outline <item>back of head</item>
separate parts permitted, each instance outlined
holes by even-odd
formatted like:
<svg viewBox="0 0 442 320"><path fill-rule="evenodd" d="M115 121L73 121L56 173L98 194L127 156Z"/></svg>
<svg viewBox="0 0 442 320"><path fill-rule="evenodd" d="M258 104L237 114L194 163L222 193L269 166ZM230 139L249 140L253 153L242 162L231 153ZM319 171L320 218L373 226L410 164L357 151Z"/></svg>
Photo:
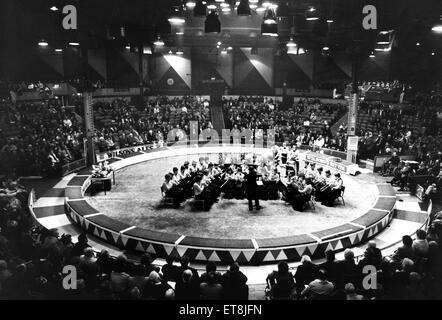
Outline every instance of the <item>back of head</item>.
<svg viewBox="0 0 442 320"><path fill-rule="evenodd" d="M278 266L278 272L280 273L284 273L282 274L288 273L289 269L289 267L287 263L287 262L284 261L280 261L277 266Z"/></svg>
<svg viewBox="0 0 442 320"><path fill-rule="evenodd" d="M404 246L409 247L411 247L413 243L413 241L411 237L407 235L405 235L404 237L403 235L402 241L404 245Z"/></svg>
<svg viewBox="0 0 442 320"><path fill-rule="evenodd" d="M187 269L188 270L183 271L182 275L182 279L184 283L190 283L192 281L193 275L191 270Z"/></svg>
<svg viewBox="0 0 442 320"><path fill-rule="evenodd" d="M344 288L346 294L350 294L355 293L355 288L353 284L351 283L347 283Z"/></svg>
<svg viewBox="0 0 442 320"><path fill-rule="evenodd" d="M417 231L416 234L417 238L421 240L424 240L425 239L427 234L424 230L421 229Z"/></svg>
<svg viewBox="0 0 442 320"><path fill-rule="evenodd" d="M161 280L159 275L156 271L152 271L149 275L148 280L153 284L157 284L161 282Z"/></svg>
<svg viewBox="0 0 442 320"><path fill-rule="evenodd" d="M353 261L354 257L354 252L350 249L346 249L344 252L344 256L345 260L349 261Z"/></svg>
<svg viewBox="0 0 442 320"><path fill-rule="evenodd" d="M318 279L322 280L323 281L327 280L327 273L326 271L321 269L320 271L319 269L318 275Z"/></svg>
<svg viewBox="0 0 442 320"><path fill-rule="evenodd" d="M209 261L206 265L206 271L207 273L214 272L217 270L216 263L212 261Z"/></svg>
<svg viewBox="0 0 442 320"><path fill-rule="evenodd" d="M239 272L239 264L236 262L234 262L230 267L230 272L235 273Z"/></svg>

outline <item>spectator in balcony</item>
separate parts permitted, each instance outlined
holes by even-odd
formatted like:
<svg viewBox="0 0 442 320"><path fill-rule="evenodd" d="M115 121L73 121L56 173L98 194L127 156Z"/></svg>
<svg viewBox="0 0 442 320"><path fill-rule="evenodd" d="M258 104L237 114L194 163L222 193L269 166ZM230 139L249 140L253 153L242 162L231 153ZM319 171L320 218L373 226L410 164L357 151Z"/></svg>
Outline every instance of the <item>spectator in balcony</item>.
<svg viewBox="0 0 442 320"><path fill-rule="evenodd" d="M365 297L362 295L356 293L356 291L355 286L351 283L347 283L344 288L344 289L346 296L346 300L349 301L358 301L365 300Z"/></svg>
<svg viewBox="0 0 442 320"><path fill-rule="evenodd" d="M145 299L152 300L165 300L167 291L173 289L166 283L168 282L163 281L160 276L156 271L152 271L149 275L147 282L142 291L142 294Z"/></svg>
<svg viewBox="0 0 442 320"><path fill-rule="evenodd" d="M359 283L360 276L358 268L355 262L354 253L351 249L346 249L344 252L344 260L338 261L338 268L340 276L337 283L335 284L338 289L343 289L346 283L350 283L357 284Z"/></svg>
<svg viewBox="0 0 442 320"><path fill-rule="evenodd" d="M289 270L288 264L284 261L280 261L278 264L278 270L273 272L268 275L267 280L267 285L269 296L273 299L278 299L282 300L289 299L293 299L296 291L295 284L292 273Z"/></svg>

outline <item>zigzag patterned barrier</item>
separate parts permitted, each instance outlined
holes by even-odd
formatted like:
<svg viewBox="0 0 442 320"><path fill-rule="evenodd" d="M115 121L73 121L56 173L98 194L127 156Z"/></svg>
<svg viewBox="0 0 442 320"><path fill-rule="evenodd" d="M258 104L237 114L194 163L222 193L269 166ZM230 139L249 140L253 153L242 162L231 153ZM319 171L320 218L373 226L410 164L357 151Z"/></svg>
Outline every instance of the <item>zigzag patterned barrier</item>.
<svg viewBox="0 0 442 320"><path fill-rule="evenodd" d="M307 254L314 258L321 258L327 250L341 250L345 248L352 247L373 237L385 228L392 221L396 199L395 190L388 184L377 184L379 193L378 200L374 207L362 216L343 225L328 229L311 233L284 237L260 239L225 239L203 238L154 231L132 226L109 217L93 208L83 197L85 191L90 183L90 169L84 169L69 181L65 193L65 206L67 214L80 226L89 233L113 245L126 250L143 252L147 252L162 258L169 256L179 258L186 254L192 261L213 261L225 264L235 262L255 265L283 260L295 261L300 259L302 255ZM111 162L117 164L126 160L113 158ZM137 162L132 160L130 164L115 166L120 168ZM132 156L139 157L139 153Z"/></svg>

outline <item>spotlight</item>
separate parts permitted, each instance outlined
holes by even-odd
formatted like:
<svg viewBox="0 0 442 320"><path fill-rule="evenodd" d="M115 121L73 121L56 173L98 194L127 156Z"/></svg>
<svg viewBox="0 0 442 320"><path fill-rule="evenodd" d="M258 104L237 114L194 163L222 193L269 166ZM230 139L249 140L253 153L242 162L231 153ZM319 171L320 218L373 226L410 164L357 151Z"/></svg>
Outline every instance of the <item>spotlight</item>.
<svg viewBox="0 0 442 320"><path fill-rule="evenodd" d="M210 12L205 21L205 33L220 33L221 31L221 25L217 12L213 10L213 11Z"/></svg>
<svg viewBox="0 0 442 320"><path fill-rule="evenodd" d="M293 39L294 38L289 38L291 39L287 42L286 46L289 48L292 48L297 46Z"/></svg>
<svg viewBox="0 0 442 320"><path fill-rule="evenodd" d="M311 8L307 10L305 14L306 16L306 20L309 21L314 21L319 19L319 17L317 13L315 8L311 7Z"/></svg>
<svg viewBox="0 0 442 320"><path fill-rule="evenodd" d="M49 9L54 12L60 10L55 6L53 6Z"/></svg>
<svg viewBox="0 0 442 320"><path fill-rule="evenodd" d="M130 50L131 49L130 45L127 45L126 44L125 49Z"/></svg>
<svg viewBox="0 0 442 320"><path fill-rule="evenodd" d="M248 0L241 0L237 8L237 12L238 16L249 16L251 15L251 11Z"/></svg>
<svg viewBox="0 0 442 320"><path fill-rule="evenodd" d="M193 13L195 17L206 17L206 14L207 8L205 4L204 5L202 0L198 0L195 7L194 8Z"/></svg>
<svg viewBox="0 0 442 320"><path fill-rule="evenodd" d="M190 9L194 8L196 6L196 2L193 0L188 0L186 3L186 7Z"/></svg>
<svg viewBox="0 0 442 320"><path fill-rule="evenodd" d="M436 26L432 27L432 31L436 33L442 33L442 24L437 24L439 25L434 25Z"/></svg>
<svg viewBox="0 0 442 320"><path fill-rule="evenodd" d="M266 12L264 16L264 24L276 24L276 17L275 13L273 9L269 8Z"/></svg>
<svg viewBox="0 0 442 320"><path fill-rule="evenodd" d="M330 48L326 46L324 47L323 48L324 51L329 51L330 49Z"/></svg>
<svg viewBox="0 0 442 320"><path fill-rule="evenodd" d="M208 0L207 3L207 9L211 10L215 10L217 7L214 0Z"/></svg>
<svg viewBox="0 0 442 320"><path fill-rule="evenodd" d="M416 44L416 46L420 46L421 45L418 41Z"/></svg>
<svg viewBox="0 0 442 320"><path fill-rule="evenodd" d="M169 22L173 24L181 24L185 23L185 20L183 15L181 11L177 8L175 8L173 13L172 14L168 19Z"/></svg>
<svg viewBox="0 0 442 320"><path fill-rule="evenodd" d="M164 41L158 36L158 38L154 41L154 45L157 46L161 47L165 45Z"/></svg>
<svg viewBox="0 0 442 320"><path fill-rule="evenodd" d="M431 55L434 56L435 56L435 52L432 52Z"/></svg>
<svg viewBox="0 0 442 320"><path fill-rule="evenodd" d="M38 42L38 45L41 47L47 47L48 46L48 42L44 41L46 40L42 40Z"/></svg>

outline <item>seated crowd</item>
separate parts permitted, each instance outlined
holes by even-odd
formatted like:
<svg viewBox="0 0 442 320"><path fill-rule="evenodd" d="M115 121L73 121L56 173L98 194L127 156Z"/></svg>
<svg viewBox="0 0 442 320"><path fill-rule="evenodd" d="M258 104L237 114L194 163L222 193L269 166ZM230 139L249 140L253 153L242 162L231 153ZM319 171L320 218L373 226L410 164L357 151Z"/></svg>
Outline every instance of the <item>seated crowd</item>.
<svg viewBox="0 0 442 320"><path fill-rule="evenodd" d="M136 262L123 255L114 258L105 250L99 253L94 251L85 234L79 235L76 243L69 234L59 235L56 229L48 230L35 227L33 218L27 206L28 192L14 181L3 181L0 191L1 212L0 217L0 297L8 299L109 299L178 300L205 299L209 300L224 299L249 299L247 276L240 271L238 264L233 263L227 272L220 274L214 261L207 263L205 272L200 273L189 265L189 257L181 256L180 265L174 263L174 258L168 257L162 267L153 263L154 258L145 252ZM419 230L415 240L408 236L403 236L403 243L392 255L384 257L373 241L369 242L362 258L358 260L351 249L346 249L343 260L336 260L334 251L325 251L326 261L315 265L308 256L304 256L293 275L285 261L279 262L278 269L268 275L266 292L269 299L342 299L352 300L375 299L436 299L442 297L442 277L440 240L442 236L442 212L435 214L427 231ZM63 268L66 264L77 268L76 290L63 289ZM366 282L363 271L365 266L375 266L377 276Z"/></svg>
<svg viewBox="0 0 442 320"><path fill-rule="evenodd" d="M263 129L265 134L267 129L275 129L275 142L281 143L286 141L292 144L298 143L304 145L338 149L344 148L344 143L343 136L332 137L331 127L345 112L346 107L341 105L334 105L322 103L317 99L302 99L288 107L283 107L281 103L270 99L266 100L262 97L240 97L237 99L224 99L224 111L231 128L240 130L247 129Z"/></svg>
<svg viewBox="0 0 442 320"><path fill-rule="evenodd" d="M21 176L38 175L52 176L59 175L64 164L83 158L83 137L82 120L75 112L73 108L62 107L59 100L54 99L44 103L34 103L8 104L8 111L9 121L17 129L12 136L7 132L0 132L0 171L9 175Z"/></svg>
<svg viewBox="0 0 442 320"><path fill-rule="evenodd" d="M163 141L167 140L169 132L174 129L182 129L188 136L190 133L189 121L197 121L199 126L199 133L206 128L213 128L210 119L210 113L207 101L199 101L196 97L190 96L179 98L158 97L155 99L146 101L142 107L136 107L125 99L114 99L110 101L99 101L94 104L94 109L96 128L96 133L95 142L100 153L101 152L121 148Z"/></svg>

